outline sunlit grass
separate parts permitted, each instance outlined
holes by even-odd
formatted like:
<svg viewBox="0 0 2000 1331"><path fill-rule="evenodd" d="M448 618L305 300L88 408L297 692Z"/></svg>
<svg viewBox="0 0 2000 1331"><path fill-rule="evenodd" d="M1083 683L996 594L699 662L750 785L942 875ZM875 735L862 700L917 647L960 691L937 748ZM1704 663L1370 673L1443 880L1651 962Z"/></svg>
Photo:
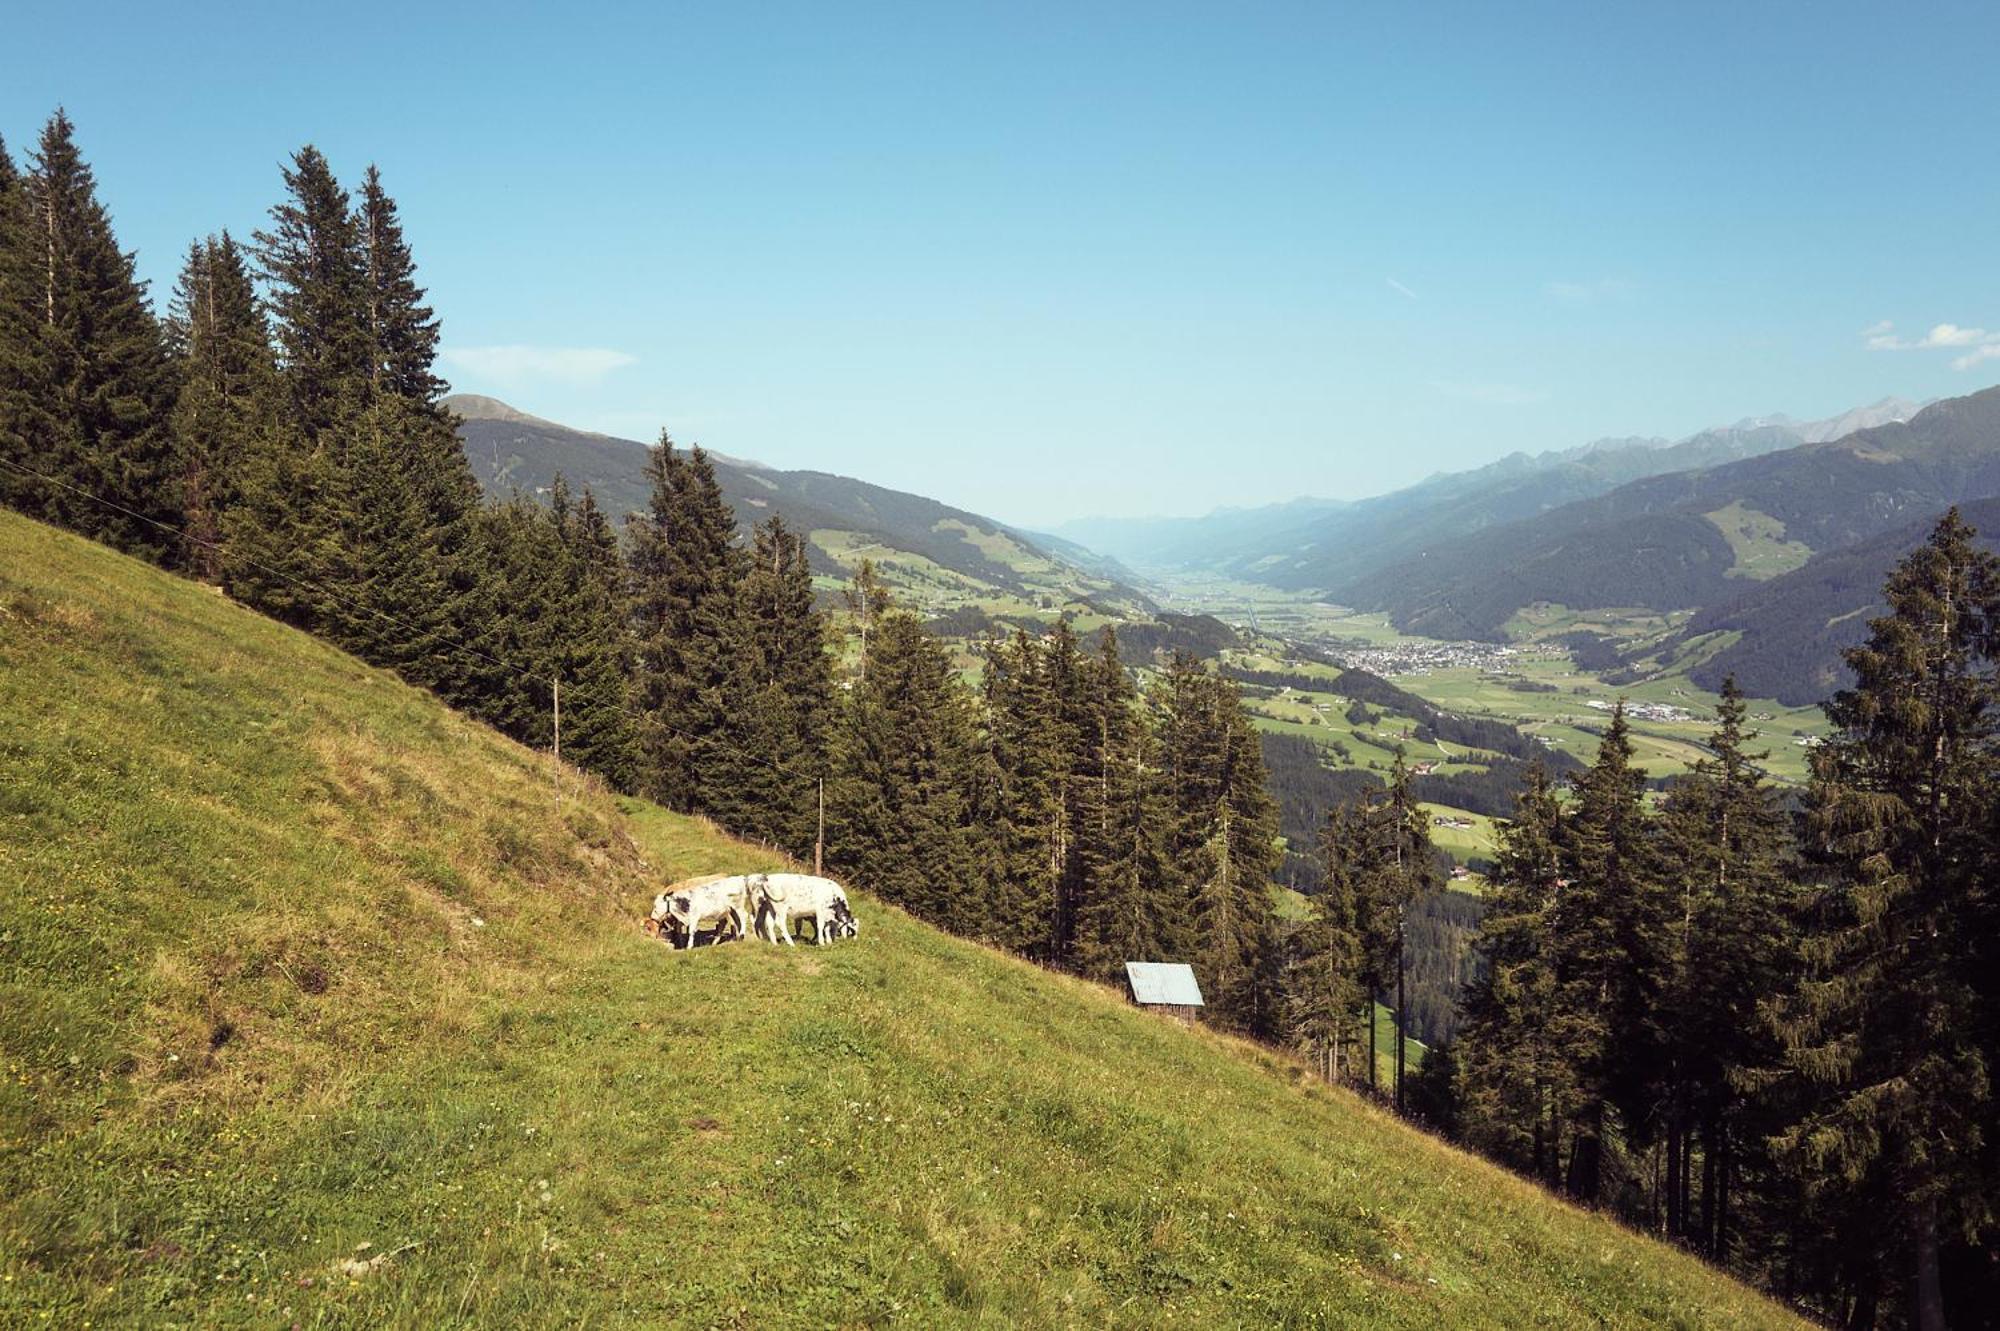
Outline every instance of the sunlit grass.
<svg viewBox="0 0 2000 1331"><path fill-rule="evenodd" d="M814 1326L1779 1326L1783 1311L1685 1256L1569 1207L1311 1080L1289 1057L1137 1011L1116 994L943 936L861 894L859 939L823 949L738 944L678 953L644 937L637 920L657 885L674 877L771 862L704 824L610 795L395 681L193 586L4 513L0 517L0 1325L183 1327Z"/></svg>

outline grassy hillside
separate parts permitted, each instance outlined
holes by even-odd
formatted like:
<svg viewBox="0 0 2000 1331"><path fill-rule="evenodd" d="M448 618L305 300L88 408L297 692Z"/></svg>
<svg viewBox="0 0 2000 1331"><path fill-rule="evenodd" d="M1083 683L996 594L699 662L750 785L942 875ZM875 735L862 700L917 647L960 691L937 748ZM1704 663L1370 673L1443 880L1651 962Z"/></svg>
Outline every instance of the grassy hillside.
<svg viewBox="0 0 2000 1331"><path fill-rule="evenodd" d="M185 583L0 511L0 1326L782 1326L799 1325L1778 1326L1784 1312L1686 1257L1583 1214L1306 1079L1289 1059L1134 1011L1111 994L945 937L862 897L860 939L825 951L741 945L677 954L641 935L636 917L660 880L761 861L703 824L609 796L378 672Z"/></svg>

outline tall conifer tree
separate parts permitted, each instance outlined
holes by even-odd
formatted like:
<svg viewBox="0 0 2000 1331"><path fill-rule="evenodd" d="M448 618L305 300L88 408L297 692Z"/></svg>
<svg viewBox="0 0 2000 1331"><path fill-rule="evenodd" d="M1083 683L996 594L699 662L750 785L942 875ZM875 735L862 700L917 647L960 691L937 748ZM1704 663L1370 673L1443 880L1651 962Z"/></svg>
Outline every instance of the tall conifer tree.
<svg viewBox="0 0 2000 1331"><path fill-rule="evenodd" d="M742 554L732 545L736 524L704 452L698 446L684 458L665 433L646 463L652 491L649 511L629 521L629 599L635 623L635 703L645 718L639 724L641 789L668 807L685 812L707 812L713 803L719 748L729 742L738 587Z"/></svg>
<svg viewBox="0 0 2000 1331"><path fill-rule="evenodd" d="M1266 787L1261 750L1233 686L1209 673L1190 654L1176 651L1154 696L1172 826L1171 843L1176 865L1188 888L1195 960L1211 1015L1225 1023L1259 1035L1273 1032L1278 1023L1271 879L1283 857L1277 841L1276 806Z"/></svg>
<svg viewBox="0 0 2000 1331"><path fill-rule="evenodd" d="M976 731L972 700L941 645L906 611L884 613L872 633L869 674L852 688L836 732L833 781L829 783L829 860L835 869L927 921L965 936L990 938L996 925L990 908L993 879L982 827L991 785Z"/></svg>
<svg viewBox="0 0 2000 1331"><path fill-rule="evenodd" d="M50 392L45 342L45 323L38 300L37 252L32 243L31 215L26 183L4 142L0 140L0 501L37 516L46 512L46 485L28 473L47 469L36 462L37 442L52 438L52 427L46 419Z"/></svg>
<svg viewBox="0 0 2000 1331"><path fill-rule="evenodd" d="M1081 973L1106 982L1121 979L1125 962L1178 959L1188 955L1189 941L1183 906L1185 895L1167 846L1170 819L1159 770L1156 740L1138 709L1136 691L1120 659L1116 634L1108 625L1102 632L1094 666L1083 671L1091 689L1093 769L1078 783L1081 800L1077 825L1079 880L1070 964Z"/></svg>
<svg viewBox="0 0 2000 1331"><path fill-rule="evenodd" d="M1664 1226L1670 1235L1688 1237L1719 1259L1728 1256L1731 1181L1759 1149L1740 1086L1744 1077L1774 1057L1756 1007L1776 976L1794 971L1789 925L1792 896L1785 857L1788 829L1757 763L1769 755L1750 751L1745 698L1732 677L1725 681L1708 752L1672 790L1662 808L1661 843L1667 925L1662 959L1666 970L1642 1045L1649 1049L1654 1091L1666 1147ZM1699 1215L1693 1209L1697 1133L1702 1161Z"/></svg>
<svg viewBox="0 0 2000 1331"><path fill-rule="evenodd" d="M1307 919L1294 937L1294 953L1287 975L1288 1024L1295 1041L1327 1080L1353 1079L1361 1015L1373 1008L1364 980L1364 961L1358 922L1358 872L1366 860L1366 819L1359 804L1342 803L1329 810L1318 847L1323 875L1322 889L1309 900Z"/></svg>
<svg viewBox="0 0 2000 1331"><path fill-rule="evenodd" d="M132 256L120 250L67 115L58 109L41 133L25 183L31 315L40 325L24 366L31 376L24 389L37 403L17 423L26 464L58 481L31 489L39 515L148 559L166 559L176 552L169 528L177 524L168 415L172 394L172 376L162 332L146 301L144 285L135 277Z"/></svg>
<svg viewBox="0 0 2000 1331"><path fill-rule="evenodd" d="M358 410L364 393L373 379L371 341L367 320L370 298L366 257L347 191L340 186L323 154L310 144L298 150L282 173L287 197L272 209L270 228L256 233L257 257L264 278L294 423L309 447L320 447L324 433L346 424Z"/></svg>
<svg viewBox="0 0 2000 1331"><path fill-rule="evenodd" d="M1513 818L1502 824L1477 941L1484 969L1467 990L1459 1048L1463 1126L1470 1143L1553 1187L1561 1185L1561 1159L1573 1078L1568 1049L1556 1035L1559 948L1555 930L1565 880L1562 859L1561 805L1543 766L1530 766Z"/></svg>
<svg viewBox="0 0 2000 1331"><path fill-rule="evenodd" d="M275 364L262 312L242 252L226 231L191 245L165 326L179 379L173 421L179 503L185 534L181 561L193 575L213 582L224 576L224 527L240 501L244 476L261 450L270 447L277 424Z"/></svg>
<svg viewBox="0 0 2000 1331"><path fill-rule="evenodd" d="M1087 738L1075 704L1081 663L1072 632L1063 623L1039 642L1024 630L988 644L983 682L989 745L998 784L996 838L1004 895L995 905L1004 945L1052 965L1065 965L1078 884L1079 830L1075 820L1078 752Z"/></svg>
<svg viewBox="0 0 2000 1331"><path fill-rule="evenodd" d="M709 807L713 815L738 833L778 845L799 859L810 860L816 835L818 784L826 773L827 731L831 708L831 673L825 624L815 607L806 539L774 515L756 528L738 587L732 640L728 652L730 709L724 745L716 752L717 777L710 785Z"/></svg>
<svg viewBox="0 0 2000 1331"><path fill-rule="evenodd" d="M2000 631L2000 568L1954 509L1893 572L1884 591L1891 613L1872 622L1869 641L1845 654L1857 682L1825 705L1835 731L1816 753L1808 832L1830 876L1807 950L1810 974L1780 1015L1786 1067L1815 1090L1805 1112L1777 1138L1785 1159L1836 1208L1845 1194L1865 1193L1918 1328L1936 1331L1947 1321L1941 1252L1952 1240L1968 1241L1993 1223L1991 1194L1980 1191L1994 1109L1991 1029L1982 1021L1980 964L1991 952L1975 928L1991 916L1990 818L1996 773L1994 660Z"/></svg>
<svg viewBox="0 0 2000 1331"><path fill-rule="evenodd" d="M1622 702L1615 709L1591 769L1575 778L1574 812L1564 821L1566 879L1554 911L1557 992L1553 1035L1569 1049L1576 1082L1567 1128L1570 1143L1565 1185L1572 1196L1590 1203L1598 1200L1622 1074L1631 1066L1622 1037L1636 1029L1645 993L1660 980L1648 963L1658 955L1651 929L1658 894L1653 851L1643 801L1645 773L1633 765L1629 726Z"/></svg>
<svg viewBox="0 0 2000 1331"><path fill-rule="evenodd" d="M434 403L448 387L433 371L440 334L438 317L424 301L425 291L417 283L415 264L403 232L396 204L383 187L378 168L372 163L365 172L354 221L365 270L365 327L368 344L368 376L372 391L422 403Z"/></svg>

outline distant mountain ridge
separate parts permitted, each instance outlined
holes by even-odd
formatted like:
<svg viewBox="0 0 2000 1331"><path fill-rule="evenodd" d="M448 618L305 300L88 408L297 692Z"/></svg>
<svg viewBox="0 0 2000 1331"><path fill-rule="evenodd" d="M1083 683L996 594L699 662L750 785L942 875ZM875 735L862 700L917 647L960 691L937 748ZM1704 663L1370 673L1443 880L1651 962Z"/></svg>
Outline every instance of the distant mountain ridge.
<svg viewBox="0 0 2000 1331"><path fill-rule="evenodd" d="M785 470L710 452L722 492L745 530L774 513L809 538L812 571L828 579L844 579L862 557L872 557L891 586L916 608L934 610L1012 600L1052 611L1068 607L1147 615L1152 602L1112 571L1117 567L1100 559L1075 561L995 520L929 499L831 473ZM644 473L647 444L551 423L492 398L454 394L444 404L459 415L461 443L477 478L488 493L544 495L559 473L575 491L588 487L615 521L647 507L651 497Z"/></svg>
<svg viewBox="0 0 2000 1331"><path fill-rule="evenodd" d="M1746 593L1750 581L1807 562L1813 555L1855 544L1956 504L2000 495L2000 388L1930 404L1910 420L1867 428L1832 441L1804 444L1738 461L1648 477L1537 516L1424 547L1418 555L1334 586L1336 600L1388 613L1406 631L1444 638L1499 638L1509 617L1537 601L1582 608L1633 606L1665 611L1720 605Z"/></svg>
<svg viewBox="0 0 2000 1331"><path fill-rule="evenodd" d="M1084 518L1058 525L1053 531L1143 572L1216 574L1296 589L1328 589L1415 557L1436 543L1537 515L1647 477L1738 461L1851 432L1850 422L1880 424L1913 416L1921 406L1906 398L1891 397L1822 420L1802 422L1783 416L1756 418L1704 430L1680 440L1641 436L1602 438L1575 447L1532 454L1517 451L1477 469L1434 475L1401 491L1351 502L1311 498L1247 509L1223 509L1199 518Z"/></svg>

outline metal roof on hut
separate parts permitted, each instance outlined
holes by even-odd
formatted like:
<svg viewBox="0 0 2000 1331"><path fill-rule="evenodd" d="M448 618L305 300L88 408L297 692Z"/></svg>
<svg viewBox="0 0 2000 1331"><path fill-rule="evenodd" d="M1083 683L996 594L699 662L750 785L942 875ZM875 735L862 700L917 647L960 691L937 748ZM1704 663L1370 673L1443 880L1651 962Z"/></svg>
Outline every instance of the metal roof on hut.
<svg viewBox="0 0 2000 1331"><path fill-rule="evenodd" d="M1129 987L1134 1001L1142 1006L1201 1007L1204 1001L1191 965L1176 963L1127 962L1126 967Z"/></svg>

